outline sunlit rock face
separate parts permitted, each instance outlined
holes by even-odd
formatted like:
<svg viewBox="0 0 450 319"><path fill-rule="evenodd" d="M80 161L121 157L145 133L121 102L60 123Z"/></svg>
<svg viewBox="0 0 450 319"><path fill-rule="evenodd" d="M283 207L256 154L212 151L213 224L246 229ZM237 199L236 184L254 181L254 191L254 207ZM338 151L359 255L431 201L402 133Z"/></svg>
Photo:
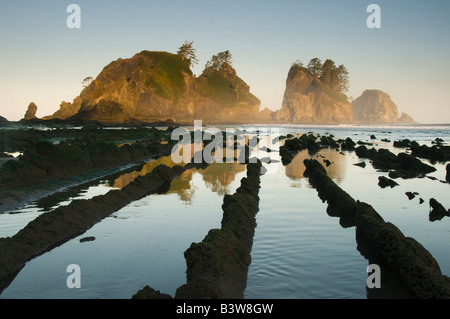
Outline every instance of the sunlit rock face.
<svg viewBox="0 0 450 319"><path fill-rule="evenodd" d="M107 123L125 123L135 121L150 122L172 120L179 123L190 123L194 120L202 120L206 123L241 123L258 122L260 103L259 99L250 93L250 88L242 79L237 76L236 72L230 64L224 63L221 68L211 73L201 75L197 78L191 71L188 61L179 55L163 52L143 51L128 59L119 59L111 63L102 70L95 80L88 85L72 103L63 102L60 109L52 116L53 118L89 120Z"/></svg>

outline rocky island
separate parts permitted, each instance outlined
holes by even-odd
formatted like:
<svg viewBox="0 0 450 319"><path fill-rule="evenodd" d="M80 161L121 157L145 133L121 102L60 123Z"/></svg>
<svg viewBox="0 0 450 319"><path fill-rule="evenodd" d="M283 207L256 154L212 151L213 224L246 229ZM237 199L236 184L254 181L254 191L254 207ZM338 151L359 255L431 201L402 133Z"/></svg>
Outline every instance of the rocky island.
<svg viewBox="0 0 450 319"><path fill-rule="evenodd" d="M309 124L326 124L353 123L353 118L352 109L346 95L340 92L336 89L326 84L318 77L305 68L298 65L293 65L289 71L286 82L286 88L283 99L282 108L274 113L273 117L275 123L291 123L298 124L302 123Z"/></svg>
<svg viewBox="0 0 450 319"><path fill-rule="evenodd" d="M106 66L98 76L76 97L72 103L63 102L59 110L45 120L60 119L70 121L78 120L120 124L129 123L165 121L170 120L177 123L193 124L194 119L200 118L206 123L243 123L259 117L260 100L250 93L250 87L241 79L228 61L222 61L217 65L206 70L199 77L195 77L190 68L189 60L185 59L181 55L164 52L143 51L128 59L119 59Z"/></svg>
<svg viewBox="0 0 450 319"><path fill-rule="evenodd" d="M399 116L397 105L393 102L388 94L379 90L365 90L362 95L354 100L351 105L352 107L355 121L362 124L417 124L407 113L402 113L400 117Z"/></svg>

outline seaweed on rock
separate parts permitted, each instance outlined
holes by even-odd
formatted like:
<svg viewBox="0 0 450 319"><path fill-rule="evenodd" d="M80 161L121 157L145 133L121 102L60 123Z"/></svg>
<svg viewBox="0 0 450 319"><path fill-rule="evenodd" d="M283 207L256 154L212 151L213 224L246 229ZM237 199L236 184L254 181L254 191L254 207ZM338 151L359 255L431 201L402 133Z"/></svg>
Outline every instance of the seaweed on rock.
<svg viewBox="0 0 450 319"><path fill-rule="evenodd" d="M204 298L221 299L238 299L243 298L243 294L246 287L248 268L251 262L251 252L256 224L255 216L259 209L259 198L260 178L262 165L258 159L257 163L247 163L247 176L241 179L241 185L233 195L225 195L222 207L223 211L223 217L220 229L211 229L201 243L193 243L184 253L187 265L187 283L177 288L175 299L200 299ZM161 298L161 293L155 294L151 287L146 286L131 297L134 299Z"/></svg>
<svg viewBox="0 0 450 319"><path fill-rule="evenodd" d="M341 212L341 218L353 219L353 223L356 227L357 231L361 233L376 250L378 254L384 258L391 269L397 273L404 283L414 294L417 298L446 299L450 298L450 278L442 274L439 265L433 257L422 245L412 238L404 236L402 232L393 224L385 221L369 204L355 200L338 186L326 175L326 171L318 161L306 159L305 164L306 168L305 175L307 175L312 186L317 189L320 197L328 202L328 211Z"/></svg>

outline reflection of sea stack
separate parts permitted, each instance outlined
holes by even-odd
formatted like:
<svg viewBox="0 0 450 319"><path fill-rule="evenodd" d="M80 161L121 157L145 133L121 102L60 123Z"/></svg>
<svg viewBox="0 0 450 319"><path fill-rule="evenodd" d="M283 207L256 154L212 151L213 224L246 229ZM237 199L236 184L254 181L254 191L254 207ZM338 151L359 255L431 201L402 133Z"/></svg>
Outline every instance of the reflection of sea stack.
<svg viewBox="0 0 450 319"><path fill-rule="evenodd" d="M25 120L29 120L36 119L37 105L36 107L35 103L31 102L29 105L27 110L25 114L23 119Z"/></svg>
<svg viewBox="0 0 450 319"><path fill-rule="evenodd" d="M206 169L199 171L203 178L208 188L222 196L229 193L229 186L235 179L237 174L246 170L246 166L238 163L211 163Z"/></svg>
<svg viewBox="0 0 450 319"><path fill-rule="evenodd" d="M345 156L343 156L338 152L331 150L322 150L322 153L330 162L335 163L327 167L325 164L327 173L331 178L338 181L342 180L345 174L345 165L339 164L339 162L348 160ZM286 176L293 180L296 180L304 178L303 174L305 170L304 160L312 158L306 149L296 154L294 158L289 164L285 166L285 172Z"/></svg>

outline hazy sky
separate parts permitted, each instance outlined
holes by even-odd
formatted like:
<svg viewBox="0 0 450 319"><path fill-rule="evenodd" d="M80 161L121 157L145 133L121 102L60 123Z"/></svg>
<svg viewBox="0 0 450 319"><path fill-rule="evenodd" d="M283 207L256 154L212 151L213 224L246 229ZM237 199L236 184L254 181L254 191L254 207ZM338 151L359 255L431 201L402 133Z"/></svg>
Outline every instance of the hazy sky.
<svg viewBox="0 0 450 319"><path fill-rule="evenodd" d="M262 101L262 106L275 110L281 108L287 73L292 63L298 59L307 64L311 58L318 57L324 61L328 58L346 66L350 74L349 96L359 97L365 89L379 89L389 94L401 112L406 112L421 123L450 123L450 0L390 0L386 1L340 0L293 1L233 0L222 1L208 0L140 0L117 1L111 0L1 0L0 5L0 114L10 120L18 120L23 117L29 103L33 101L38 105L38 117L49 115L56 111L62 101L72 101L82 90L81 81L88 76L96 77L107 64L119 58L128 58L143 50L176 52L178 47L186 40L193 41L200 61L193 69L198 76L212 55L230 49L237 74L251 87L251 91ZM67 8L73 2L81 7L81 29L71 29L66 26ZM381 7L381 29L370 29L367 25L367 6L373 3Z"/></svg>

